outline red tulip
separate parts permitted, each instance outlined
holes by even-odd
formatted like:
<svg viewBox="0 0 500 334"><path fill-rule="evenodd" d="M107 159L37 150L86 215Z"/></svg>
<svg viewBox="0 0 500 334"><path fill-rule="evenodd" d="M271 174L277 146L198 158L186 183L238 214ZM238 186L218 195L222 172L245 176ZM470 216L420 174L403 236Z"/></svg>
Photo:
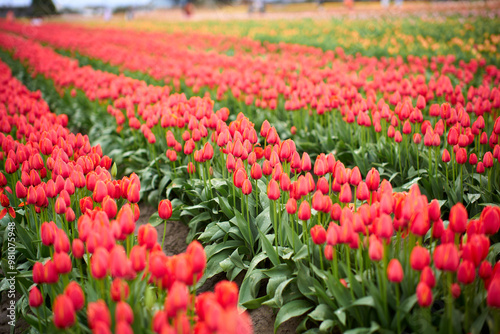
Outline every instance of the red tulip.
<svg viewBox="0 0 500 334"><path fill-rule="evenodd" d="M75 238L72 243L72 252L74 257L78 259L82 258L85 250L84 247L82 240Z"/></svg>
<svg viewBox="0 0 500 334"><path fill-rule="evenodd" d="M452 207L452 208L450 212L449 219L449 227L453 232L458 233L464 233L466 230L468 215L467 211L463 205L464 204L458 203Z"/></svg>
<svg viewBox="0 0 500 334"><path fill-rule="evenodd" d="M348 183L344 183L341 188L341 190L339 196L339 201L342 203L349 203L352 199L352 194L350 186Z"/></svg>
<svg viewBox="0 0 500 334"><path fill-rule="evenodd" d="M53 320L56 327L62 329L68 328L72 326L75 322L75 310L72 302L70 298L63 294L57 296L54 301L53 308L53 313L54 315Z"/></svg>
<svg viewBox="0 0 500 334"><path fill-rule="evenodd" d="M54 228L55 224L53 225L47 222L43 222L41 226L41 238L42 242L45 246L49 246L53 245L55 238L55 236L56 232Z"/></svg>
<svg viewBox="0 0 500 334"><path fill-rule="evenodd" d="M129 304L123 301L119 301L116 305L115 312L115 322L119 323L124 322L128 324L132 324L134 320L134 315L132 309Z"/></svg>
<svg viewBox="0 0 500 334"><path fill-rule="evenodd" d="M387 269L387 276L389 281L395 283L400 283L403 279L404 275L402 267L400 263L397 259L392 259L389 263Z"/></svg>
<svg viewBox="0 0 500 334"><path fill-rule="evenodd" d="M442 244L436 247L434 251L433 257L436 268L445 271L449 271L453 272L456 271L459 265L459 255L457 250L454 244L450 243L445 243L447 244Z"/></svg>
<svg viewBox="0 0 500 334"><path fill-rule="evenodd" d="M221 281L216 285L214 290L216 298L219 304L225 309L236 308L238 301L238 287L235 282L225 281Z"/></svg>
<svg viewBox="0 0 500 334"><path fill-rule="evenodd" d="M40 291L37 286L35 286L30 290L29 295L29 303L30 307L36 308L40 307L43 303L43 298Z"/></svg>
<svg viewBox="0 0 500 334"><path fill-rule="evenodd" d="M139 272L145 269L146 265L146 248L143 246L135 245L132 249L130 253L130 260L134 271Z"/></svg>
<svg viewBox="0 0 500 334"><path fill-rule="evenodd" d="M168 317L174 317L177 313L181 311L185 311L189 302L189 292L187 287L185 284L178 281L175 281L171 287L167 296L165 300L165 308Z"/></svg>
<svg viewBox="0 0 500 334"><path fill-rule="evenodd" d="M171 202L167 199L161 200L158 206L158 213L160 218L164 220L169 220L172 215L172 211L173 211Z"/></svg>
<svg viewBox="0 0 500 334"><path fill-rule="evenodd" d="M111 284L110 289L110 295L113 301L117 302L122 300L126 300L128 298L130 291L129 286L127 282L119 278L115 278Z"/></svg>
<svg viewBox="0 0 500 334"><path fill-rule="evenodd" d="M454 299L456 299L460 296L461 292L461 288L460 287L457 283L453 283L450 288L451 292L452 295Z"/></svg>
<svg viewBox="0 0 500 334"><path fill-rule="evenodd" d="M286 205L286 210L288 214L295 214L297 210L297 201L293 198L289 198Z"/></svg>
<svg viewBox="0 0 500 334"><path fill-rule="evenodd" d="M93 330L100 322L108 328L111 326L111 315L109 310L106 304L103 300L97 300L99 301L89 303L87 309L87 315L89 327Z"/></svg>
<svg viewBox="0 0 500 334"><path fill-rule="evenodd" d="M382 260L384 252L384 249L382 244L375 236L371 236L369 242L369 256L372 261L378 261Z"/></svg>
<svg viewBox="0 0 500 334"><path fill-rule="evenodd" d="M425 283L424 282L420 282L417 286L416 293L418 302L421 307L428 307L433 304L432 303L433 296L432 295L432 291L430 287Z"/></svg>
<svg viewBox="0 0 500 334"><path fill-rule="evenodd" d="M245 195L249 195L252 191L252 185L250 180L249 179L245 179L243 182L241 189L242 189L242 193Z"/></svg>
<svg viewBox="0 0 500 334"><path fill-rule="evenodd" d="M326 237L326 232L325 228L321 225L316 225L312 227L310 231L312 240L315 244L320 245L325 243L326 241L327 235Z"/></svg>
<svg viewBox="0 0 500 334"><path fill-rule="evenodd" d="M271 200L275 200L279 199L280 195L280 190L277 182L273 179L271 179L268 184L267 189L267 194L269 199Z"/></svg>
<svg viewBox="0 0 500 334"><path fill-rule="evenodd" d="M255 180L262 178L262 169L261 167L258 163L254 163L251 168L251 178Z"/></svg>
<svg viewBox="0 0 500 334"><path fill-rule="evenodd" d="M422 270L430 264L430 256L429 251L425 248L421 246L415 246L412 251L410 256L410 260L411 266L413 270L421 271Z"/></svg>
<svg viewBox="0 0 500 334"><path fill-rule="evenodd" d="M301 220L306 221L310 219L311 215L311 209L309 203L306 201L302 201L302 202L300 205L298 212L298 218Z"/></svg>
<svg viewBox="0 0 500 334"><path fill-rule="evenodd" d="M466 285L472 283L475 279L475 269L474 265L471 261L465 260L463 260L460 265L459 265L457 274L457 278L459 282Z"/></svg>
<svg viewBox="0 0 500 334"><path fill-rule="evenodd" d="M370 191L374 191L378 189L380 181L380 176L378 171L374 168L372 168L368 173L366 177L366 181L365 181Z"/></svg>
<svg viewBox="0 0 500 334"><path fill-rule="evenodd" d="M82 289L78 283L74 281L71 281L66 287L64 291L64 294L69 297L72 302L75 311L80 311L78 310L82 309L85 304L85 296Z"/></svg>
<svg viewBox="0 0 500 334"><path fill-rule="evenodd" d="M429 266L426 267L422 269L420 277L420 282L424 282L428 287L432 288L435 286L436 282L434 274L432 270Z"/></svg>
<svg viewBox="0 0 500 334"><path fill-rule="evenodd" d="M206 255L205 251L203 247L199 242L195 240L190 243L187 248L186 253L190 255L192 259L192 265L193 273L196 274L201 273L205 270L206 264Z"/></svg>
<svg viewBox="0 0 500 334"><path fill-rule="evenodd" d="M70 272L72 268L72 263L70 258L68 254L64 252L57 252L54 254L53 261L58 274L66 274Z"/></svg>
<svg viewBox="0 0 500 334"><path fill-rule="evenodd" d="M146 246L147 249L151 249L156 244L157 240L157 233L156 229L149 224L145 224L147 225L142 225L139 227L138 236L138 241L139 245L144 246Z"/></svg>

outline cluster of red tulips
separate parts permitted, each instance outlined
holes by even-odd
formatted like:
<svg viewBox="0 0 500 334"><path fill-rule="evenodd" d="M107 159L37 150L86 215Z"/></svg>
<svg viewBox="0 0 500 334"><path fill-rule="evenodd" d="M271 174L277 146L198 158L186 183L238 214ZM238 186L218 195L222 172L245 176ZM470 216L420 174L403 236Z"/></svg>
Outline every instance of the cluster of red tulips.
<svg viewBox="0 0 500 334"><path fill-rule="evenodd" d="M88 327L94 333L133 333L146 326L157 333L218 333L253 332L248 314L241 314L237 307L238 289L234 283L222 282L218 284L214 293L206 293L196 296L196 284L203 274L206 264L204 248L196 241L190 244L186 253L167 258L158 242L157 231L150 224L139 226L137 240L134 235L139 217L140 182L136 174L115 181L110 173L111 159L103 155L99 146L91 147L87 136L75 135L66 128L67 115L57 116L51 112L39 92L31 92L11 75L11 71L4 63L0 63L0 115L2 127L0 136L1 152L4 167L0 175L2 218L7 214L18 223L18 227L34 237L24 247L33 250L32 286L25 287L29 292L29 305L37 316L39 332L49 331L53 328L84 330ZM151 307L156 304L164 306L164 311L151 314ZM162 210L162 219L169 219L173 212L171 208ZM149 309L145 311L141 308L147 304Z"/></svg>
<svg viewBox="0 0 500 334"><path fill-rule="evenodd" d="M266 119L258 132L250 118L241 113L229 124L229 109L214 110L214 101L207 96L187 98L182 94L170 94L170 89L150 86L141 81L78 66L76 62L30 40L1 33L0 45L28 64L31 72L51 79L58 88L82 90L90 100L111 100L106 111L115 118L120 133L127 125L135 137L139 129L156 157L156 148L166 155L174 171L186 170L191 181L202 179L204 189L215 199L213 176L227 181L233 211L241 211L246 226L237 226L246 248L240 261L247 267L261 248L275 266L292 263L285 250L295 255L294 261L304 263L317 283L307 292L332 308L339 326L370 326L373 315L363 316L366 305L375 309L378 326L400 332L414 329L409 314L418 312L433 325L431 309L446 316L449 331L471 331L477 318L494 323L500 307L500 268L489 240L500 229L500 208L488 205L472 220L461 203L451 206L449 217L442 216L439 202L422 194L416 184L407 192L395 192L390 182L383 179L374 167L363 176L359 167L348 168L331 153L318 155L313 163L307 151L300 153L293 139L282 140L276 128ZM133 34L128 40L123 33L69 27L68 32L91 39L69 41L53 30L61 26L49 25L29 31L29 38L97 57L124 68L146 72L156 78L184 82L195 89L209 86L220 100L229 89L238 101L261 108L299 110L305 115L315 109L319 122L341 125L355 123L362 128L357 143L365 144L380 133L396 142L402 175L401 152L407 151L411 140L416 144L418 170L422 140L428 154L428 174L437 176L440 158L448 179L455 180L460 174L463 194L463 168L468 162L470 173L488 173L488 186L492 192L492 177L500 156L500 121L495 112L500 106L499 88L500 76L499 68L475 60L455 66L453 57L394 59L381 59L346 56L340 48L334 52L283 44L277 49L248 42L232 57L203 51L212 46L221 53L230 45L223 37L194 42L193 50L168 48L160 39L150 43L147 33ZM42 239L41 252L48 246L51 259L35 265L32 278L57 296L53 303L55 327L73 327L79 312L85 308L89 327L96 332L129 331L144 323L149 316L133 309L143 294L146 305L156 310L150 325L156 333L252 331L247 314L238 315L236 285L225 282L219 284L214 292L195 296L195 287L204 272L207 260L201 244L191 243L186 253L169 258L161 250L156 230L150 225L140 226L136 243L133 235L138 214L140 180L136 174L114 181L108 171L112 162L83 135L73 135L65 128L67 118L53 115L44 107L51 122L37 116L8 116L15 112L25 115L25 102L17 98L4 113L10 125L2 125L4 134L16 130L17 141L8 135L1 138L6 175L4 185L16 190L14 208L20 202L29 209L27 221ZM78 283L69 283L70 277L87 281L98 296L89 302ZM158 217L167 221L172 216L172 204L164 199L158 206ZM257 220L268 208L272 227L265 231L258 230ZM32 288L32 307L41 306L45 293ZM160 50L171 53L176 60L164 68ZM193 59L193 68L172 69L176 61L186 64L186 59ZM28 35L21 24L6 26L11 32ZM138 52L126 59L125 51L134 45ZM1 201L7 212L16 213L5 204L5 190ZM470 85L475 77L483 79L478 87ZM96 47L104 42L109 48L106 53ZM452 78L466 83L453 87ZM267 62L251 56L265 54ZM488 326L498 332L500 322ZM225 232L224 242L236 233ZM142 315L141 322L133 322L137 313ZM428 81L421 73L434 73ZM450 178L446 163L452 161ZM187 36L174 35L180 42ZM307 124L296 123L302 131ZM39 113L40 106L28 110ZM149 299L155 293L158 303Z"/></svg>
<svg viewBox="0 0 500 334"><path fill-rule="evenodd" d="M132 71L140 71L167 82L174 82L175 89L179 90L181 80L196 93L202 87L208 87L220 101L231 90L231 96L242 104L252 104L261 109L276 109L279 105L290 111L302 110L294 122L295 131L306 129L306 112L317 111L311 121L322 123L329 133L338 122L355 123L362 128L360 137L352 138L353 129L349 127L351 145L363 145L382 136L395 142L394 155L400 159L391 163L399 167L402 180L412 165L420 174L420 165L425 160L429 176L438 179L438 171L453 181L460 176L464 194L464 171L469 183L474 184L474 175L487 173L488 191L492 191L493 168L500 152L498 138L500 122L495 111L500 107L500 69L481 60L461 61L457 67L454 56L438 56L431 59L410 56L406 64L400 58L382 59L346 55L341 48L326 52L306 46L267 43L263 45L247 39L239 39L206 35L146 33L65 26L63 34L60 23L29 29L18 23L2 25L5 29L63 49L70 49ZM118 95L131 95L126 102L115 103L115 107L126 110L127 120L121 111L112 108L108 111L116 118L120 130L126 119L132 129L140 129L149 143L156 142L154 127L163 116L168 116L174 100L185 102L185 98L173 95L164 102L169 90L160 92L150 87L140 90L141 99L124 87L138 84L137 80L115 86L105 79L81 81L104 83L98 90L80 86L78 80L62 80L49 74L60 87L74 86L85 91L88 97L117 99ZM152 112L142 112L141 104L156 103ZM185 39L190 39L189 47L172 47L172 37L180 46ZM236 45L234 56L227 56L224 52ZM32 50L15 57L34 57ZM171 150L168 157L175 161L176 155ZM51 50L43 49L52 54L50 58L59 58ZM429 80L421 73L432 73ZM139 118L135 114L134 107L137 103ZM128 52L132 47L136 51L132 56ZM95 76L82 68L81 72ZM455 80L459 80L462 84L454 85ZM482 82L477 87L471 82ZM423 159L420 152L425 147ZM61 66L65 71L69 66ZM124 77L116 77L119 82ZM337 108L341 113L333 113Z"/></svg>

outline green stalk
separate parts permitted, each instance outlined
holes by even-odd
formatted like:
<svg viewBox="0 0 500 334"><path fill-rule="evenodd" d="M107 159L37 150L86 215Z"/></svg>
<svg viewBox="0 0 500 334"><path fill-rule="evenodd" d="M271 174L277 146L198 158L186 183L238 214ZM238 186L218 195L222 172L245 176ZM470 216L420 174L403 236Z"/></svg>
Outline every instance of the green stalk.
<svg viewBox="0 0 500 334"><path fill-rule="evenodd" d="M400 312L400 289L399 284L397 284L395 285L396 295L396 313L397 331L398 333L402 333L401 329Z"/></svg>
<svg viewBox="0 0 500 334"><path fill-rule="evenodd" d="M164 224L164 229L163 233L162 242L161 247L162 245L162 251L164 248L164 244L166 233L166 228L167 222L165 219Z"/></svg>
<svg viewBox="0 0 500 334"><path fill-rule="evenodd" d="M246 195L246 207L247 221L248 231L250 239L250 249L252 254L252 258L255 254L254 253L254 247L253 236L251 231L249 211L248 199L248 195Z"/></svg>

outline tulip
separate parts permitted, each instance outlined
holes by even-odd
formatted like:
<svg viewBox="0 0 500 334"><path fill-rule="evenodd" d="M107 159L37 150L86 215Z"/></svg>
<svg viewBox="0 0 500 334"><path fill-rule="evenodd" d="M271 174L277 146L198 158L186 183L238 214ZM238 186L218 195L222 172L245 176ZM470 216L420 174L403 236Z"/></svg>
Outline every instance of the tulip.
<svg viewBox="0 0 500 334"><path fill-rule="evenodd" d="M421 246L415 246L412 251L410 256L410 260L411 266L413 270L420 271L422 270L430 264L430 256L429 251L425 248Z"/></svg>
<svg viewBox="0 0 500 334"><path fill-rule="evenodd" d="M279 199L280 195L280 190L277 182L273 179L271 179L268 184L267 189L267 194L269 199L274 201L275 200Z"/></svg>
<svg viewBox="0 0 500 334"><path fill-rule="evenodd" d="M456 271L459 265L459 256L458 251L455 246L456 245L449 243L445 243L447 244L442 244L436 247L433 255L434 261L436 268L440 269L440 270L452 272Z"/></svg>
<svg viewBox="0 0 500 334"><path fill-rule="evenodd" d="M80 239L73 239L71 249L75 258L80 259L82 258L84 253L85 253L85 247Z"/></svg>
<svg viewBox="0 0 500 334"><path fill-rule="evenodd" d="M164 220L169 220L172 215L172 206L171 202L167 199L161 200L158 206L158 213L160 218Z"/></svg>
<svg viewBox="0 0 500 334"><path fill-rule="evenodd" d="M157 240L157 233L156 229L149 224L145 224L147 225L142 225L139 227L138 236L138 241L139 245L144 246L146 246L146 249L151 249L156 244Z"/></svg>
<svg viewBox="0 0 500 334"><path fill-rule="evenodd" d="M295 214L297 210L297 201L293 198L289 198L286 205L286 210L288 214Z"/></svg>
<svg viewBox="0 0 500 334"><path fill-rule="evenodd" d="M424 282L420 282L417 286L416 292L417 296L417 300L420 306L423 307L428 307L432 305L432 298L433 300L432 292L431 288L425 283Z"/></svg>
<svg viewBox="0 0 500 334"><path fill-rule="evenodd" d="M69 297L72 302L75 311L78 311L84 307L85 303L85 296L82 289L78 283L74 281L73 281L68 284L64 290L64 294Z"/></svg>
<svg viewBox="0 0 500 334"><path fill-rule="evenodd" d="M380 181L380 176L378 171L374 168L373 168L367 173L366 177L366 181L365 181L370 191L374 191L378 189Z"/></svg>
<svg viewBox="0 0 500 334"><path fill-rule="evenodd" d="M124 322L128 324L132 324L134 320L134 315L132 309L129 304L123 301L119 301L116 306L115 311L115 321L118 323Z"/></svg>
<svg viewBox="0 0 500 334"><path fill-rule="evenodd" d="M55 235L56 233L54 229L54 225L51 224L47 222L43 222L41 228L41 237L42 243L46 246L52 246L55 240Z"/></svg>
<svg viewBox="0 0 500 334"><path fill-rule="evenodd" d="M374 236L370 238L369 251L369 258L373 261L378 261L382 260L384 252L384 249L382 243Z"/></svg>
<svg viewBox="0 0 500 334"><path fill-rule="evenodd" d="M310 231L312 240L316 245L320 245L325 243L327 237L325 228L321 225L316 225L312 227Z"/></svg>
<svg viewBox="0 0 500 334"><path fill-rule="evenodd" d="M452 208L450 212L449 221L449 227L453 232L458 233L464 233L466 230L468 215L467 211L463 205L464 204L458 203L452 207Z"/></svg>
<svg viewBox="0 0 500 334"><path fill-rule="evenodd" d="M178 313L186 310L189 302L189 292L187 287L183 282L175 281L171 287L167 296L165 300L165 308L168 317L175 317Z"/></svg>
<svg viewBox="0 0 500 334"><path fill-rule="evenodd" d="M205 251L203 247L199 242L195 240L190 243L187 248L186 253L190 255L192 259L192 265L193 273L198 274L198 273L202 273L205 269L206 265L206 255Z"/></svg>
<svg viewBox="0 0 500 334"><path fill-rule="evenodd" d="M450 288L452 297L455 299L456 299L460 296L461 292L461 288L460 287L457 283L453 283Z"/></svg>
<svg viewBox="0 0 500 334"><path fill-rule="evenodd" d="M492 275L492 268L491 263L490 263L487 261L483 261L480 266L479 269L479 276L484 280L489 279Z"/></svg>
<svg viewBox="0 0 500 334"><path fill-rule="evenodd" d="M214 292L217 300L219 304L225 309L236 308L238 301L238 287L235 282L225 281L220 281L215 287Z"/></svg>
<svg viewBox="0 0 500 334"><path fill-rule="evenodd" d="M306 201L302 201L302 202L300 205L298 212L298 218L301 220L306 221L310 219L311 215L311 209L309 203Z"/></svg>
<svg viewBox="0 0 500 334"><path fill-rule="evenodd" d="M459 282L466 285L471 283L474 282L476 273L475 270L474 264L470 261L466 260L463 260L460 264L458 268L457 274L457 278Z"/></svg>
<svg viewBox="0 0 500 334"><path fill-rule="evenodd" d="M115 278L111 284L110 289L110 295L113 301L117 302L122 300L126 300L128 298L130 291L129 286L126 281L123 280L119 278Z"/></svg>
<svg viewBox="0 0 500 334"><path fill-rule="evenodd" d="M350 186L348 183L346 183L342 185L341 190L339 196L339 201L342 203L349 203L352 199L352 194Z"/></svg>
<svg viewBox="0 0 500 334"><path fill-rule="evenodd" d="M29 303L30 307L36 308L40 307L43 303L43 298L41 293L37 286L35 286L30 290L29 295Z"/></svg>
<svg viewBox="0 0 500 334"><path fill-rule="evenodd" d="M250 180L249 179L245 179L243 182L241 189L242 189L242 193L245 195L249 195L252 191L252 185Z"/></svg>
<svg viewBox="0 0 500 334"><path fill-rule="evenodd" d="M389 263L387 269L387 276L389 281L395 283L400 283L403 279L404 275L402 267L400 263L397 259L392 259Z"/></svg>
<svg viewBox="0 0 500 334"><path fill-rule="evenodd" d="M68 254L64 252L56 252L54 255L53 260L56 270L58 274L66 274L70 272L72 268L72 263L70 258Z"/></svg>
<svg viewBox="0 0 500 334"><path fill-rule="evenodd" d="M434 274L432 270L429 266L426 266L421 272L420 278L420 282L422 282L426 284L429 288L433 288L435 286L436 282L436 280Z"/></svg>
<svg viewBox="0 0 500 334"><path fill-rule="evenodd" d="M109 310L106 304L103 300L97 300L99 301L89 303L87 309L87 315L89 327L94 330L98 324L98 323L102 323L104 325L108 328L111 326L111 315Z"/></svg>
<svg viewBox="0 0 500 334"><path fill-rule="evenodd" d="M54 301L53 306L53 315L54 313L53 319L55 326L60 329L65 329L71 327L75 322L75 311L73 303L69 297L63 294L57 296Z"/></svg>

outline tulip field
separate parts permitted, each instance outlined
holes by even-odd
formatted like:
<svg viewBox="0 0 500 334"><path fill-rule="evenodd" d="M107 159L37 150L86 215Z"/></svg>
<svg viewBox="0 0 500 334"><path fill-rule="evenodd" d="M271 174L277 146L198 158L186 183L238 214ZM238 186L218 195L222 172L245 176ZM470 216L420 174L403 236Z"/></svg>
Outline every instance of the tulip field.
<svg viewBox="0 0 500 334"><path fill-rule="evenodd" d="M26 323L27 333L152 333L239 334L283 332L282 325L293 322L296 333L500 333L500 21L492 16L449 17L437 16L375 19L197 22L68 23L54 20L35 27L24 21L0 20L0 178L1 297L9 320ZM177 221L187 226L186 251L168 257L167 225ZM251 312L266 307L273 310L273 325L266 329L257 328ZM156 211L141 224L143 208L150 206Z"/></svg>

